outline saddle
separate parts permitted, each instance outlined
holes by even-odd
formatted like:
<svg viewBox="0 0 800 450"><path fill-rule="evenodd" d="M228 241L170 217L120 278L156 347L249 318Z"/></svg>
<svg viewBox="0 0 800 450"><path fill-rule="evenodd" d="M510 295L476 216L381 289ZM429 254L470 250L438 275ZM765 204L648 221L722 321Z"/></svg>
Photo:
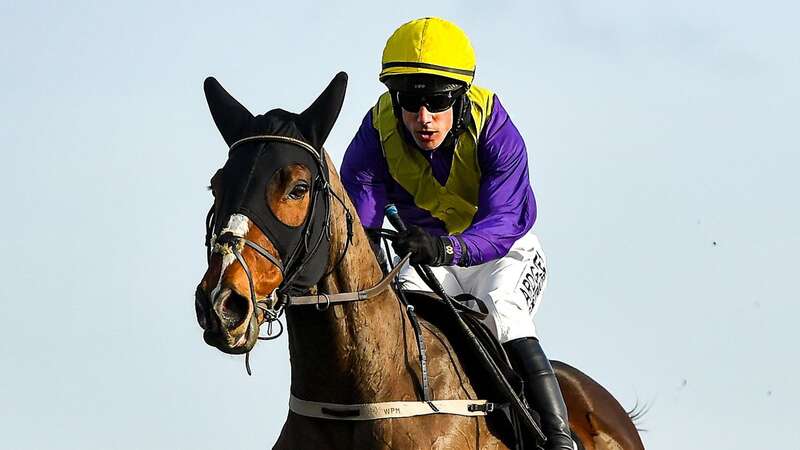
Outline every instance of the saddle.
<svg viewBox="0 0 800 450"><path fill-rule="evenodd" d="M463 367L478 395L496 405L494 414L487 416L487 424L496 432L514 449L532 448L524 445L525 437L515 413L498 387L500 381L480 364L464 363ZM524 401L523 379L515 372L503 347L483 322L489 311L483 301L469 294L461 294L455 297L456 310L478 340L481 346L485 349L518 396ZM427 291L409 290L401 290L397 292L407 304L412 305L421 318L430 323L440 330L451 344L457 356L464 361L474 360L477 356L473 345L466 334L453 320L450 310L436 294ZM539 422L538 414L531 410L534 419Z"/></svg>

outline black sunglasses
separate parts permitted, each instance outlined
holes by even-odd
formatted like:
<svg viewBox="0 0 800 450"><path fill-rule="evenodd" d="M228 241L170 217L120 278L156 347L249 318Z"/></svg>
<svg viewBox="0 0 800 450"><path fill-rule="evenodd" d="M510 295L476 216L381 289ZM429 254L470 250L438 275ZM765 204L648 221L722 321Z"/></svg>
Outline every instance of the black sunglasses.
<svg viewBox="0 0 800 450"><path fill-rule="evenodd" d="M396 96L397 103L406 111L415 113L419 111L420 107L424 105L429 112L434 113L442 112L452 107L459 96L463 94L462 88L457 90L440 93L430 94L418 94L402 92L397 91Z"/></svg>

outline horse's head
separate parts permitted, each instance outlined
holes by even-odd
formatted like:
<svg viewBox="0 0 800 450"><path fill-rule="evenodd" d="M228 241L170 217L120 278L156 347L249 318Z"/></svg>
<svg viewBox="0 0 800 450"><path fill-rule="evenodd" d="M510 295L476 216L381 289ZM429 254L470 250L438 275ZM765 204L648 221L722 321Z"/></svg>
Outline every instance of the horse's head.
<svg viewBox="0 0 800 450"><path fill-rule="evenodd" d="M206 80L204 89L212 116L230 150L227 162L210 180L214 203L207 219L208 268L197 289L195 302L197 317L207 343L227 353L239 354L249 352L257 340L261 323L279 314L283 296L292 292L304 291L317 283L325 271L329 249L329 192L327 166L322 147L341 109L347 80L346 74L339 73L314 103L300 115L277 109L255 117L229 94L213 77Z"/></svg>

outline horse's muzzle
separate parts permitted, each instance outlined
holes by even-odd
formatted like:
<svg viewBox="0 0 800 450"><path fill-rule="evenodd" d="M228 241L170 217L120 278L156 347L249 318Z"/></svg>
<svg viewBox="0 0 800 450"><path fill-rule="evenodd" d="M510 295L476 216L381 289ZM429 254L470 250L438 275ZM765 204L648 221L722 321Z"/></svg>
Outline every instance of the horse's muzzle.
<svg viewBox="0 0 800 450"><path fill-rule="evenodd" d="M198 287L195 298L195 306L198 323L204 330L204 339L206 343L226 353L233 354L240 354L247 353L254 346L258 336L258 323L249 300L228 288L222 288L212 301L202 288Z"/></svg>

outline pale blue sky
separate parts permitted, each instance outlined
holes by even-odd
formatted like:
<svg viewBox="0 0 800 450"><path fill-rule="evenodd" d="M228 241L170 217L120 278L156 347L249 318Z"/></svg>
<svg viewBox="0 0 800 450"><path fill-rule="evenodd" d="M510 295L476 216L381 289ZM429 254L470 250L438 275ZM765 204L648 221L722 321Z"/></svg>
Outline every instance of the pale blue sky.
<svg viewBox="0 0 800 450"><path fill-rule="evenodd" d="M193 291L204 269L203 219L211 198L204 186L227 154L202 96L202 79L211 74L255 113L277 107L302 111L339 69L350 73L350 83L344 109L326 147L338 163L360 120L382 89L376 78L385 38L403 21L432 14L454 20L470 34L478 56L477 83L495 89L526 140L540 213L536 227L549 259L551 280L537 323L549 356L576 365L606 386L629 408L638 400L652 405L642 424L648 450L798 448L797 405L799 401L797 256L800 252L798 109L800 75L798 6L793 2L653 1L595 2L562 0L522 2L225 2L0 2L0 82L0 133L5 163L0 192L3 209L0 274L0 449L269 449L285 418L288 393L287 340L259 344L253 354L254 377L246 377L242 358L226 356L204 344L194 316Z"/></svg>

